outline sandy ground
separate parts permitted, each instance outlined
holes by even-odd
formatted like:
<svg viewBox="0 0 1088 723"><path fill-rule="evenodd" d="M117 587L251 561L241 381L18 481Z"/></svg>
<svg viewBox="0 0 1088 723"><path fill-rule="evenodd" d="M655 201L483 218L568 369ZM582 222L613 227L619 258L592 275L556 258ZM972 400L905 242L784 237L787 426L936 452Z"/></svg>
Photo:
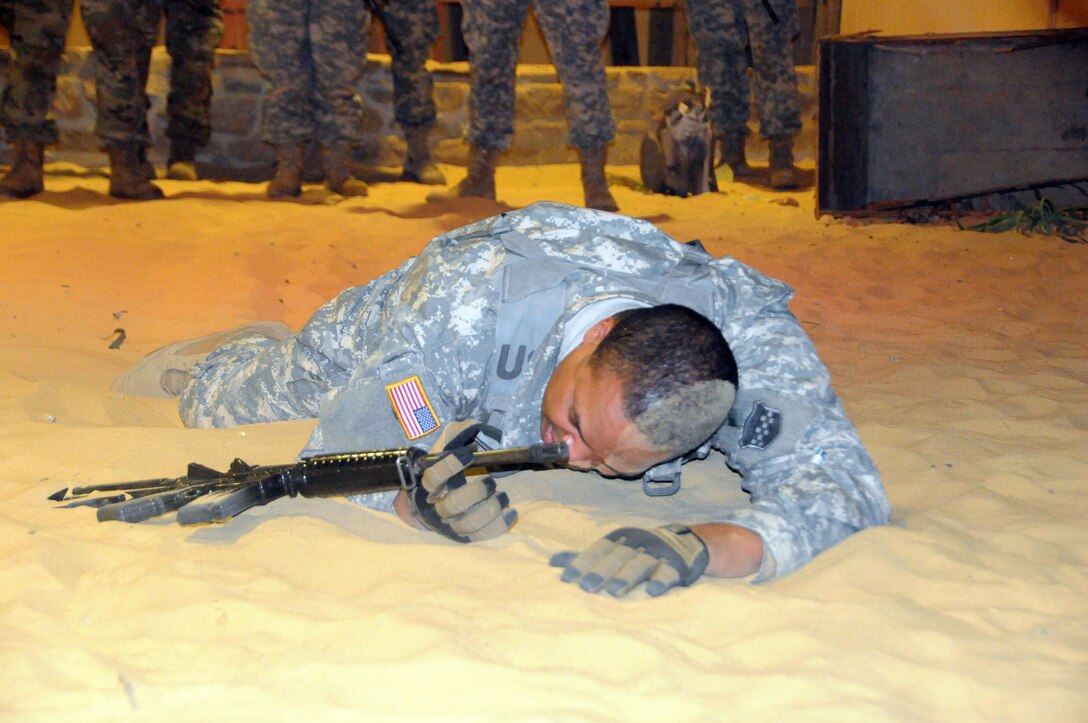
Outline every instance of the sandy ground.
<svg viewBox="0 0 1088 723"><path fill-rule="evenodd" d="M312 187L301 202L269 202L259 185L163 182L167 201L123 204L105 197L105 178L54 165L44 195L0 205L0 713L4 720L548 720L1088 721L1088 338L1085 285L1088 249L1051 238L960 232L946 225L820 223L814 218L812 191L785 194L729 183L721 192L684 200L616 189L623 212L651 220L679 239L700 238L713 253L733 255L797 288L793 306L833 373L837 389L881 469L894 510L892 525L862 532L781 581L763 585L708 579L659 599L593 597L560 582L547 557L625 524L698 519L710 508L735 501L734 484L717 457L689 468L681 495L655 501L618 484L568 472L522 473L504 482L522 518L511 534L487 543L460 547L343 500L282 500L216 527L183 528L166 519L137 525L97 522L91 509L55 509L45 496L70 484L178 475L190 460L221 467L237 456L262 465L293 460L313 423L295 422L216 431L183 430L172 401L124 398L108 385L131 362L160 344L257 319L276 319L296 327L343 286L365 282L418 251L436 233L539 199L581 202L575 166L500 169L500 203L473 201L426 205L424 186L379 184L368 199L342 200ZM120 349L109 349L119 327L127 334Z"/></svg>

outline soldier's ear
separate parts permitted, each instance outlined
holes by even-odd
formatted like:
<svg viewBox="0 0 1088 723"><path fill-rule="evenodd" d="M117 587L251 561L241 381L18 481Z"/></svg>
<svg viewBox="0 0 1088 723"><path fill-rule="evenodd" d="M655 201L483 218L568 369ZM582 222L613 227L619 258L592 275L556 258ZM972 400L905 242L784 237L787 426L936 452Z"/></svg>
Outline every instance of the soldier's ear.
<svg viewBox="0 0 1088 723"><path fill-rule="evenodd" d="M609 334L616 324L616 319L613 317L609 317L594 325L587 330L583 338L583 343L595 343L599 342Z"/></svg>

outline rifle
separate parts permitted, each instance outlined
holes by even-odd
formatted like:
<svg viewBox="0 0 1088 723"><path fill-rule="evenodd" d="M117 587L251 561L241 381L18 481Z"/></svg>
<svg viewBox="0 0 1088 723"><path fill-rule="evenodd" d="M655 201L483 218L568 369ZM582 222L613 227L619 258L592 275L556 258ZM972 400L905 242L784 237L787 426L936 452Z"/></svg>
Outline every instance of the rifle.
<svg viewBox="0 0 1088 723"><path fill-rule="evenodd" d="M425 469L442 458L443 454L429 454L416 446L395 449L311 456L292 464L269 466L254 466L236 458L225 473L191 462L185 476L65 488L49 496L50 500L69 503L60 507L90 506L97 508L98 521L115 520L136 523L177 510L177 522L183 525L223 522L251 508L285 496L331 497L401 489L412 491L417 487ZM474 452L468 467L495 468L527 465L552 465L567 461L568 451L565 443L541 443L525 447ZM95 493L113 493L91 498Z"/></svg>

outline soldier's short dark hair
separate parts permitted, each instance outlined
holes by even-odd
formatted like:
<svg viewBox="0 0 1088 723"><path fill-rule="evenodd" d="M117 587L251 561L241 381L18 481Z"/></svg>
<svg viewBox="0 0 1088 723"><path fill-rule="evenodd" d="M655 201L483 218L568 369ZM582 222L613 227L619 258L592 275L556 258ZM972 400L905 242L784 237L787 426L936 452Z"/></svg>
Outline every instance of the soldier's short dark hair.
<svg viewBox="0 0 1088 723"><path fill-rule="evenodd" d="M688 307L668 304L623 311L613 317L617 322L595 349L588 362L595 371L606 370L619 376L624 388L624 407L627 415L655 448L680 455L697 447L712 436L724 422L735 397L739 374L733 354L721 332L709 319Z"/></svg>

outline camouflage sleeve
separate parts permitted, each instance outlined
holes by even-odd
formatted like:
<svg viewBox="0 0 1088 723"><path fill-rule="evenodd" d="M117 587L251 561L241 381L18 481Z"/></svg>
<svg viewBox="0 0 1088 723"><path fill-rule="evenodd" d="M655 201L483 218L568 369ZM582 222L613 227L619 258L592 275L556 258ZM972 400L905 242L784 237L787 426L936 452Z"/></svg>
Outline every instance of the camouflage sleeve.
<svg viewBox="0 0 1088 723"><path fill-rule="evenodd" d="M784 299L768 307L731 342L741 372L740 389L730 417L714 441L743 479L742 486L750 496L751 507L729 511L717 521L733 523L759 533L763 540L766 554L755 581L777 578L802 566L815 556L864 527L887 523L890 508L878 472L831 386L828 372Z"/></svg>
<svg viewBox="0 0 1088 723"><path fill-rule="evenodd" d="M451 257L472 260L488 255L488 249L457 247L448 253L425 253L415 260L400 286L383 301L380 316L367 326L371 341L359 353L365 354L347 379L321 409L318 424L303 454L330 453L413 445L425 448L446 424L475 416L486 377L487 361L494 343L494 315L487 312L487 284L470 281ZM382 496L357 496L352 501L388 510L394 495L382 492Z"/></svg>

